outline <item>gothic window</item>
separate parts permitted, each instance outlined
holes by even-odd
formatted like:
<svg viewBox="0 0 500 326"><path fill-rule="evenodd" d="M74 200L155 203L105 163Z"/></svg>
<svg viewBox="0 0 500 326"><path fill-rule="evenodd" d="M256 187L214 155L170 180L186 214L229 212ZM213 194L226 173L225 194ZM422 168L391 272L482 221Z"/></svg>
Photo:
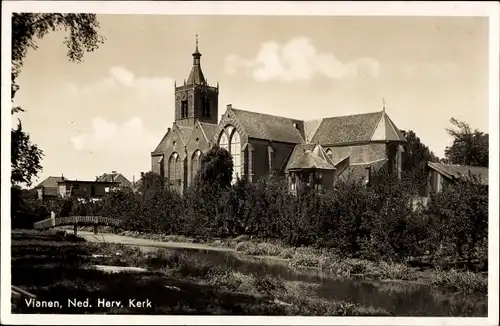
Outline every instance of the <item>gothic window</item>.
<svg viewBox="0 0 500 326"><path fill-rule="evenodd" d="M178 154L177 153L173 153L170 158L169 161L169 185L175 189L180 189L180 187L182 179L182 163Z"/></svg>
<svg viewBox="0 0 500 326"><path fill-rule="evenodd" d="M233 160L233 174L232 183L236 182L237 178L241 178L241 172L242 168L241 159L241 147L240 136L236 129L235 128L231 136L230 147L230 152L232 156Z"/></svg>
<svg viewBox="0 0 500 326"><path fill-rule="evenodd" d="M163 181L165 177L164 168L164 163L163 156L162 156L158 163L159 165L160 176Z"/></svg>
<svg viewBox="0 0 500 326"><path fill-rule="evenodd" d="M193 180L195 179L196 175L200 169L201 167L202 152L200 150L196 150L193 155L191 163L192 179Z"/></svg>
<svg viewBox="0 0 500 326"><path fill-rule="evenodd" d="M188 114L188 104L187 100L183 100L181 103L181 118L187 118Z"/></svg>
<svg viewBox="0 0 500 326"><path fill-rule="evenodd" d="M229 144L227 135L224 129L221 133L219 140L219 147L224 148L227 150L229 150Z"/></svg>
<svg viewBox="0 0 500 326"><path fill-rule="evenodd" d="M237 178L241 178L243 170L243 159L241 153L241 140L240 135L236 129L232 126L227 126L220 134L218 143L220 148L224 148L229 151L233 159L233 168L232 183L236 182ZM228 135L230 136L228 141Z"/></svg>
<svg viewBox="0 0 500 326"><path fill-rule="evenodd" d="M203 98L202 103L203 117L206 118L210 118L210 102L208 98Z"/></svg>

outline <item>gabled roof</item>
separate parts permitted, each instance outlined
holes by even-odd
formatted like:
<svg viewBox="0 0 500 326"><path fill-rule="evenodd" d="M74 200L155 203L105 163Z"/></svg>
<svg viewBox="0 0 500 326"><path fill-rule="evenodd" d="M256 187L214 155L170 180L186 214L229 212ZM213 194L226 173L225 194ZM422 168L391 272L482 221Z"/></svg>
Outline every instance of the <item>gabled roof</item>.
<svg viewBox="0 0 500 326"><path fill-rule="evenodd" d="M168 137L171 132L171 129L169 128L164 136L156 148L152 153L153 154L163 154L167 143Z"/></svg>
<svg viewBox="0 0 500 326"><path fill-rule="evenodd" d="M406 141L401 134L384 111L369 113L344 116L326 118L322 119L314 135L311 139L311 143L317 143L325 145L335 145L366 142L374 140L387 140ZM376 131L376 139L372 139Z"/></svg>
<svg viewBox="0 0 500 326"><path fill-rule="evenodd" d="M379 121L377 126L372 135L371 140L374 141L397 141L406 142L406 140L402 134L389 117L384 110L383 113Z"/></svg>
<svg viewBox="0 0 500 326"><path fill-rule="evenodd" d="M287 166L287 170L311 169L335 170L335 167L326 160L322 158L317 154L310 150L307 150L301 154L296 160L292 162Z"/></svg>
<svg viewBox="0 0 500 326"><path fill-rule="evenodd" d="M433 162L429 162L428 165L430 168L438 172L445 177L449 179L463 179L469 177L469 173L475 176L480 178L480 182L484 185L488 185L488 175L489 171L488 167L470 166L449 164L437 163Z"/></svg>
<svg viewBox="0 0 500 326"><path fill-rule="evenodd" d="M201 129L203 133L206 137L206 140L210 142L215 140L215 133L218 126L217 124L213 124L204 122L199 122Z"/></svg>
<svg viewBox="0 0 500 326"><path fill-rule="evenodd" d="M35 187L35 189L39 188L43 188L43 195L46 196L58 196L59 193L58 188L58 182L62 181L64 179L61 177L50 176L44 180Z"/></svg>
<svg viewBox="0 0 500 326"><path fill-rule="evenodd" d="M120 173L116 172L112 173L105 173L97 179L99 180L97 181L104 182L118 182L123 186L131 186L132 183L124 176Z"/></svg>
<svg viewBox="0 0 500 326"><path fill-rule="evenodd" d="M307 143L310 143L312 139L323 119L318 119L314 120L304 121L304 129L305 139Z"/></svg>
<svg viewBox="0 0 500 326"><path fill-rule="evenodd" d="M253 138L269 140L297 144L305 143L305 141L300 132L294 124L301 121L283 117L272 115L242 110L233 108L232 111L238 121L249 137Z"/></svg>
<svg viewBox="0 0 500 326"><path fill-rule="evenodd" d="M35 188L43 187L46 188L57 188L58 184L57 186L58 182L59 182L63 180L63 177L60 177L50 176L38 184Z"/></svg>
<svg viewBox="0 0 500 326"><path fill-rule="evenodd" d="M193 130L193 128L192 127L184 126L178 126L174 121L174 126L173 130L175 135L177 135L181 140L184 146L188 145L189 139Z"/></svg>

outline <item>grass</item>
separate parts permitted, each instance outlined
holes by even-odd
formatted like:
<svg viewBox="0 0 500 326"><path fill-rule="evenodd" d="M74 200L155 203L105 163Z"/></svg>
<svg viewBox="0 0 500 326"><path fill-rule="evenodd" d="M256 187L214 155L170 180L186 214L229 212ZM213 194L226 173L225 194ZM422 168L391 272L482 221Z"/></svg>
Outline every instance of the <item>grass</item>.
<svg viewBox="0 0 500 326"><path fill-rule="evenodd" d="M171 250L160 250L146 254L135 248L121 245L98 243L87 243L76 237L70 237L54 232L12 232L12 283L35 294L39 300L61 301L62 308L38 308L28 307L21 300L14 308L13 313L68 313L83 314L87 313L154 314L217 314L240 315L390 315L386 310L364 306L345 301L340 302L311 297L310 289L289 289L285 280L274 277L258 277L233 271L222 265L217 265L190 254ZM121 308L97 307L98 298L121 301L126 304L129 298L151 301L152 307L147 309L126 306ZM148 267L148 272L140 274L128 273L108 274L90 267L97 263L107 265L114 265ZM93 307L67 307L66 302L69 298L82 300L89 299Z"/></svg>
<svg viewBox="0 0 500 326"><path fill-rule="evenodd" d="M460 271L453 269L449 271L437 270L433 275L431 279L432 284L439 287L450 287L458 291L468 293L473 293L477 292L486 294L488 291L488 281L487 276L477 273L473 273L469 271Z"/></svg>
<svg viewBox="0 0 500 326"><path fill-rule="evenodd" d="M121 235L171 242L190 243L201 242L212 247L222 247L231 248L245 255L275 257L288 260L289 266L296 269L305 268L318 268L334 277L348 278L353 277L361 277L366 279L385 280L419 281L440 288L447 288L466 293L479 292L487 292L487 276L478 273L462 272L452 269L448 271L439 268L426 270L420 273L404 263L387 262L383 261L376 262L368 260L349 258L341 258L327 251L308 247L292 248L280 244L253 240L248 236L244 235L231 239L202 241L181 235L157 235L132 231L123 231Z"/></svg>

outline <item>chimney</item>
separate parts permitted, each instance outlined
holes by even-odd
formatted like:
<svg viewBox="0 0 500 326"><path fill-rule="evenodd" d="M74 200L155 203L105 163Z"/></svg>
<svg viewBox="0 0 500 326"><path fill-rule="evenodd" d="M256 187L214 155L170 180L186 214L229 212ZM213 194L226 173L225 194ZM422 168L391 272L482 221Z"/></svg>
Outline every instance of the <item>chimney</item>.
<svg viewBox="0 0 500 326"><path fill-rule="evenodd" d="M112 171L113 174L116 174L118 172L116 171Z"/></svg>
<svg viewBox="0 0 500 326"><path fill-rule="evenodd" d="M227 109L232 109L232 104L227 104Z"/></svg>
<svg viewBox="0 0 500 326"><path fill-rule="evenodd" d="M62 173L61 178L61 180L64 181L65 179L64 175Z"/></svg>

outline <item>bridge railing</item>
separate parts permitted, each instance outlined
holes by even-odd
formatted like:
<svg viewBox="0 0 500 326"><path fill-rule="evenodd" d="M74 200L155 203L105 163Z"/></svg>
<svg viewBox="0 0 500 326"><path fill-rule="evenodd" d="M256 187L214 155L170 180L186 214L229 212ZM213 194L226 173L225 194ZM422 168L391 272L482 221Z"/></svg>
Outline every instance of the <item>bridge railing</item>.
<svg viewBox="0 0 500 326"><path fill-rule="evenodd" d="M77 224L86 225L94 225L117 226L121 226L122 221L118 219L100 216L71 216L67 217L61 217L57 218L53 217L34 223L34 229L44 229L53 227L61 225L79 225Z"/></svg>

